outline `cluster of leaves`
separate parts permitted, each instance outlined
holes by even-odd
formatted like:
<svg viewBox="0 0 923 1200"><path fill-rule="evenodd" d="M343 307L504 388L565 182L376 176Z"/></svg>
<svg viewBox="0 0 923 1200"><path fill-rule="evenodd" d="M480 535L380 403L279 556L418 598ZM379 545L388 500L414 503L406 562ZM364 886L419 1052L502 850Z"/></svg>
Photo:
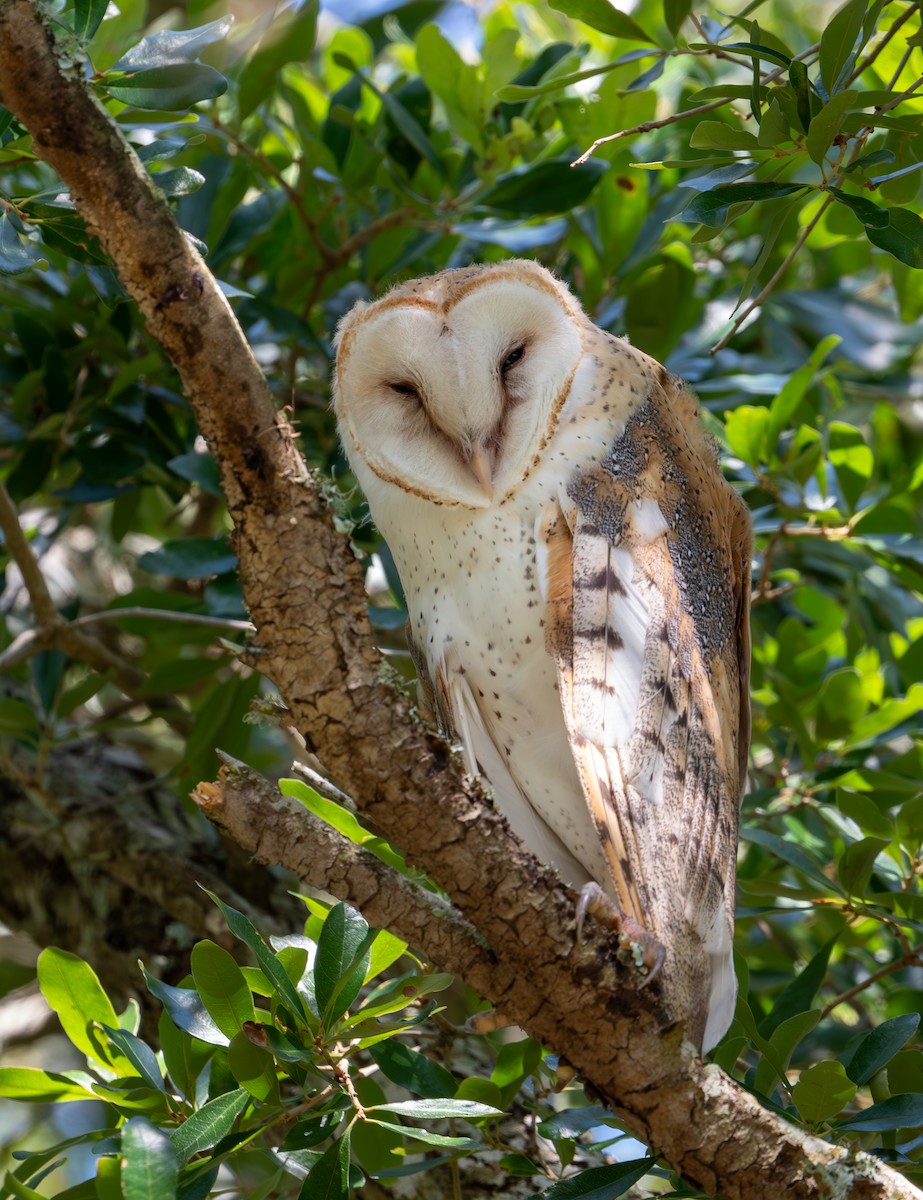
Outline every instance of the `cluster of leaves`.
<svg viewBox="0 0 923 1200"><path fill-rule="evenodd" d="M442 1156L455 1157L485 1148L478 1131L503 1110L470 1098L446 1069L403 1043L437 1008L429 997L447 988L453 977L423 972L416 961L409 970L384 975L409 949L390 933L371 931L359 914L341 903L327 910L312 900L305 933L266 941L246 916L215 898L233 934L249 948L256 966L241 967L228 951L210 940L199 942L192 951L191 977L175 988L145 973L148 988L165 1006L159 1025L159 1054L138 1036L137 1004L118 1015L90 966L68 952L47 947L39 958L38 977L42 992L74 1046L86 1060L86 1069L55 1072L23 1067L0 1068L0 1096L35 1103L103 1100L105 1116L98 1128L35 1152L17 1152L20 1164L6 1174L0 1194L20 1200L39 1198L38 1186L79 1147L90 1146L97 1159L95 1177L56 1194L69 1199L123 1197L127 1200L191 1200L209 1195L222 1165L231 1161L239 1178L261 1179L254 1196L346 1197L368 1170L380 1175L408 1174L432 1164L412 1161L421 1146L438 1147ZM514 1052L498 1062L491 1092L500 1102L516 1093L524 1077L539 1066ZM464 1121L474 1126L470 1135L445 1134L407 1121ZM389 1101L378 1079L395 1086L404 1098Z"/></svg>
<svg viewBox="0 0 923 1200"><path fill-rule="evenodd" d="M915 380L922 308L920 39L910 20L917 5L847 0L820 32L809 17L765 4L759 22L686 4L642 0L629 16L593 0L563 0L527 11L500 2L480 21L478 61L456 48L473 27L452 28L437 2L338 27L315 48L316 3L236 26L195 0L186 5L189 29L147 33L144 0L76 0L56 7L75 60L150 170L184 225L206 247L281 402L293 404L308 461L336 478L358 544L379 554L390 584L371 615L400 663L400 590L338 452L326 403L331 338L337 319L355 301L394 279L512 253L538 256L572 283L593 318L691 379L721 445L728 474L754 510L756 537L752 790L744 808L738 1019L715 1055L725 1068L809 1127L874 1148L913 1175L923 1154L923 1052L913 1040L923 1003L910 974L922 964L923 450ZM262 768L278 760L266 730L242 721L261 684L225 642L244 616L212 461L170 371L60 186L10 114L0 114L0 481L25 513L34 552L56 579L56 600L67 618L103 618L111 640L143 679L126 702L126 683L56 650L13 662L12 679L26 691L0 700L0 731L39 765L62 742L93 734L138 743L154 767L176 779L177 795L212 773L216 745ZM216 947L193 953L193 988L224 1041L204 1046L165 989L161 1049L172 1088L124 1032L86 1032L88 1020L119 1030L112 1011L94 1001L77 1040L99 1078L72 1087L107 1096L110 1138L122 1140L121 1154L179 1156L178 1194L204 1195L218 1160L254 1170L248 1155L261 1153L260 1187L300 1165L348 1190L347 1149L371 1173L410 1135L364 1119L316 1044L305 946L253 944L255 966L231 989L244 1011L252 991L271 1002L233 1025L210 1009L203 971L217 970ZM459 1091L444 1078L420 1091L357 1032L370 1001L354 992L320 1043L372 1057L380 1072L421 1099L463 1098L505 1109L540 1052L531 1044L494 1090ZM266 1132L305 1090L307 1058L285 1058L291 1038L321 1066L331 1108L307 1110L325 1139L285 1146ZM567 1169L575 1137L600 1116L584 1109L544 1126ZM569 1181L572 1197L619 1184L590 1170ZM9 1190L35 1187L34 1158L11 1172ZM30 621L12 588L9 640ZM179 1143L222 1112L214 1141ZM361 1108L386 1104L355 1071ZM591 144L621 130L591 160L570 166ZM100 1161L118 1174L118 1140Z"/></svg>

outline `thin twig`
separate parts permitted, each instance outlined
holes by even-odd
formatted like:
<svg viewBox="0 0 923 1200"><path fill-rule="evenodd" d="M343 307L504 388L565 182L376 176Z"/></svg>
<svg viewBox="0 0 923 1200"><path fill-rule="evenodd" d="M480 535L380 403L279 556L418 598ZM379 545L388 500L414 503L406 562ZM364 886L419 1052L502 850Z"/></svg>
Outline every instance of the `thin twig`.
<svg viewBox="0 0 923 1200"><path fill-rule="evenodd" d="M7 551L18 566L31 602L36 621L39 625L49 626L59 621L59 616L34 552L21 527L17 510L6 488L0 483L0 525Z"/></svg>
<svg viewBox="0 0 923 1200"><path fill-rule="evenodd" d="M217 617L204 614L195 614L182 611L138 606L129 606L121 608L106 610L78 617L68 623L71 629L81 628L91 625L126 618L148 618L161 619L175 623L208 626L236 632L252 633L256 630L251 622L246 620Z"/></svg>
<svg viewBox="0 0 923 1200"><path fill-rule="evenodd" d="M921 954L923 954L923 943L919 943L895 961L884 966L832 1000L821 1010L820 1020L824 1019L839 1005L848 1001L879 980L894 972L908 967L921 965Z"/></svg>
<svg viewBox="0 0 923 1200"><path fill-rule="evenodd" d="M735 319L729 331L714 345L710 349L710 354L714 355L727 346L747 318L763 304L800 251L833 200L832 196L826 195L816 214L804 229L779 267L759 294Z"/></svg>

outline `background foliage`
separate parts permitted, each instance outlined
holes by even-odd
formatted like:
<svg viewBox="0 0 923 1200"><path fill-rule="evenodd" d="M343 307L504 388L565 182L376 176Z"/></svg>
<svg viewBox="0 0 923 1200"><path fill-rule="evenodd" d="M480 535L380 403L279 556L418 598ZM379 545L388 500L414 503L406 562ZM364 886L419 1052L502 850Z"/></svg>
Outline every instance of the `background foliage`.
<svg viewBox="0 0 923 1200"><path fill-rule="evenodd" d="M52 6L75 60L207 253L280 400L291 409L306 459L329 480L339 515L370 560L371 619L394 664L406 674L400 589L339 454L327 405L332 331L350 305L400 278L511 254L536 256L569 280L598 324L628 337L692 382L722 447L726 471L755 513L753 754L740 857L739 1012L714 1059L797 1122L871 1149L923 1180L921 927L923 581L920 326L923 295L921 40L918 3L857 0L826 9L753 2L734 18L704 4L642 0L628 16L600 0L471 6L419 0L352 24L308 2L264 11L192 1L165 14L142 0L80 0ZM157 1034L140 1035L137 1004L117 1013L90 969L62 948L43 951L37 980L82 1060L0 1067L0 1095L42 1104L100 1097L89 1131L64 1138L47 1110L0 1186L0 1196L206 1196L214 1185L249 1195L345 1196L369 1175L382 1181L485 1153L511 1196L550 1188L555 1197L689 1189L646 1158L572 1085L556 1095L556 1062L533 1043L460 1031L476 999L346 908L309 900L306 926L267 942L236 909L223 910L248 959L201 940L171 984L154 978L162 944L149 947L147 988L165 1006ZM122 749L178 812L192 785L215 774L215 746L274 774L288 771L282 734L247 718L262 681L239 661L243 612L216 474L174 377L70 203L10 114L0 112L0 473L58 609L131 665L131 680L57 649L21 649L33 617L19 564L4 558L3 779L36 805L36 831L58 811L56 763L94 743ZM87 1183L67 1171L87 1143L99 1154ZM28 985L29 968L0 963L3 992ZM302 784L286 785L331 820L347 820ZM581 165L571 165L595 140L616 134ZM138 978L118 981L124 997L143 988Z"/></svg>

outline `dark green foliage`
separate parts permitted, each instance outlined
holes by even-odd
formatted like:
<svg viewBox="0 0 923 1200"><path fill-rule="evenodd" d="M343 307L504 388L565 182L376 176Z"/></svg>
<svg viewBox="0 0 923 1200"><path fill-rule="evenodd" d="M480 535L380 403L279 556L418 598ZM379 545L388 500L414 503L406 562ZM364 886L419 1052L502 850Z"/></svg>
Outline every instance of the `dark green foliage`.
<svg viewBox="0 0 923 1200"><path fill-rule="evenodd" d="M385 569L370 609L376 634L406 676L401 590L338 451L327 405L332 335L345 310L394 281L472 261L533 254L570 281L594 320L665 360L697 389L730 478L754 511L753 750L739 864L739 1010L714 1059L795 1122L884 1156L919 1181L923 1142L921 1015L923 779L923 558L919 332L923 304L920 103L912 93L921 51L907 7L848 0L818 29L810 6L760 5L759 20L677 0L641 0L629 16L601 0L534 5L527 28L502 1L480 20L480 59L440 22L440 4L409 4L360 26L340 25L316 46L317 6L279 7L270 23L238 24L190 3L186 30L147 31L144 5L59 4L75 58L222 281L281 403L292 406L307 461L329 477L338 520ZM94 239L14 118L0 111L0 481L20 509L35 558L57 568L55 602L65 617L96 621L141 677L128 705L112 676L56 649L13 664L0 707L4 760L41 783L41 766L56 749L90 737L129 744L182 795L215 772L215 746L266 770L283 763L277 730L246 719L262 683L241 661L243 608L217 478L169 364L146 334ZM60 950L44 951L38 976L86 1070L0 1070L2 1095L44 1104L103 1097L97 1178L74 1196L208 1196L222 1164L272 1195L345 1197L365 1173L384 1179L495 1145L510 1176L541 1175L535 1156L502 1143L491 1110L519 1105L534 1111L557 1155L554 1198L616 1195L653 1166L647 1159L603 1165L599 1151L625 1135L570 1088L559 1113L546 1100L555 1066L532 1041L490 1045L486 1072L461 1081L426 1046L437 995L450 983L342 905L328 912L313 900L305 937L267 941L240 911L221 907L251 966L202 941L179 988L146 976L165 1012L159 1027L165 1074L129 1011L118 1015L89 968ZM401 858L333 802L286 782L315 813L399 868ZM11 1161L0 1195L29 1196L69 1144ZM8 626L0 652L32 621L5 551ZM3 992L23 982L22 971L0 962ZM583 165L571 166L596 140L613 135Z"/></svg>

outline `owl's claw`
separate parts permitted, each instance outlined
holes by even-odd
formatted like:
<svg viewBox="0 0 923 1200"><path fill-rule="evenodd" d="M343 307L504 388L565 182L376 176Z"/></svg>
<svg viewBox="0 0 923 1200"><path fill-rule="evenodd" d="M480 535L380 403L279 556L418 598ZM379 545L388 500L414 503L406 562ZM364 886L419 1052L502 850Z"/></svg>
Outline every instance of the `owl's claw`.
<svg viewBox="0 0 923 1200"><path fill-rule="evenodd" d="M634 919L622 913L598 884L592 882L583 886L580 892L576 914L577 941L582 943L584 922L588 913L594 917L598 922L618 935L619 949L619 960L627 964L633 964L642 976L641 986L647 986L659 973L663 964L665 952L663 945Z"/></svg>

